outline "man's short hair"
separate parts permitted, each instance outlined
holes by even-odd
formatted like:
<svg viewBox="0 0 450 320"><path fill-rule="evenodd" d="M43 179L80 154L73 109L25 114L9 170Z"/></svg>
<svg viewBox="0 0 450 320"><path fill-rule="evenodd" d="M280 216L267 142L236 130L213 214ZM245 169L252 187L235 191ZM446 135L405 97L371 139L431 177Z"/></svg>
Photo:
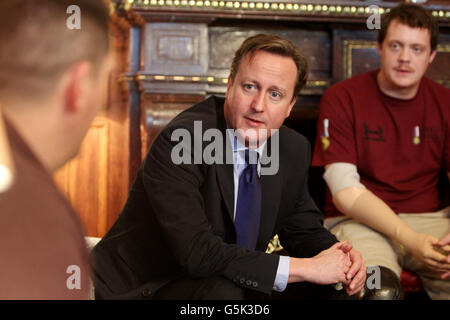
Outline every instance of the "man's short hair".
<svg viewBox="0 0 450 320"><path fill-rule="evenodd" d="M62 75L70 66L79 61L91 61L94 66L94 72L109 50L109 10L104 0L0 0L0 96L19 97L27 96L31 98L44 97L50 94L55 87ZM78 6L80 10L80 29L69 29L67 21L69 21L74 12L67 9L73 5Z"/></svg>
<svg viewBox="0 0 450 320"><path fill-rule="evenodd" d="M380 44L384 41L388 28L392 21L396 20L412 28L428 29L430 36L430 43L431 51L434 51L437 47L438 42L439 28L437 20L433 17L431 13L423 7L419 5L409 4L402 4L390 10L390 12L383 16L381 24L381 28L378 34L378 41Z"/></svg>
<svg viewBox="0 0 450 320"><path fill-rule="evenodd" d="M259 34L248 38L244 41L236 52L231 66L230 75L231 82L232 80L233 82L238 71L240 63L244 56L250 53L250 58L258 51L264 51L286 57L292 58L297 67L297 78L292 99L298 96L301 90L306 85L308 74L308 64L306 59L299 49L294 44L288 40L276 35L264 34Z"/></svg>

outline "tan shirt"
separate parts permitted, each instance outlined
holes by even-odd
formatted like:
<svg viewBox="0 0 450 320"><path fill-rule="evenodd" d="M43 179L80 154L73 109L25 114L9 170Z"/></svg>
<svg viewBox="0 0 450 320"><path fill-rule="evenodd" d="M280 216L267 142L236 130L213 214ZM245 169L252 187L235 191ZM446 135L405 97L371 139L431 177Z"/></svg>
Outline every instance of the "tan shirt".
<svg viewBox="0 0 450 320"><path fill-rule="evenodd" d="M16 179L13 186L6 192L0 194L0 299L89 299L89 286L90 266L88 253L85 244L82 229L77 217L67 201L58 190L52 178L11 124L5 119L6 127L16 168Z"/></svg>

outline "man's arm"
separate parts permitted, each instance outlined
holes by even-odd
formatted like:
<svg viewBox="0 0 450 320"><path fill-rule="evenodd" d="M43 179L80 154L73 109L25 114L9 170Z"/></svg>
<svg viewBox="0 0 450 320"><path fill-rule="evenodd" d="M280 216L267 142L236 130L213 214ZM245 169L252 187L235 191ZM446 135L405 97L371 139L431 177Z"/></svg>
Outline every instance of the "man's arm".
<svg viewBox="0 0 450 320"><path fill-rule="evenodd" d="M333 202L339 211L382 233L391 239L398 242L429 267L440 272L450 269L450 265L445 262L446 256L433 249L433 246L437 245L438 239L430 235L418 233L413 230L402 220L397 215L386 203L359 183L359 176L354 165L347 163L342 165L339 163L334 163L325 167L325 172L324 177L331 191Z"/></svg>

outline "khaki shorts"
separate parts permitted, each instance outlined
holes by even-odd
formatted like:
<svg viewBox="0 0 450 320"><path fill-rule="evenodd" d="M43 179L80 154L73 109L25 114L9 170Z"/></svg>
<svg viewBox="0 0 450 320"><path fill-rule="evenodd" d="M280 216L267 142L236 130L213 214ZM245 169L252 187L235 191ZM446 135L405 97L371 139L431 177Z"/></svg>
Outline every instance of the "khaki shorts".
<svg viewBox="0 0 450 320"><path fill-rule="evenodd" d="M404 249L399 243L390 240L378 232L366 226L361 224L350 218L342 217L325 218L325 227L329 230L337 237L339 241L348 240L353 247L362 254L367 266L381 265L390 269L396 273L399 277L403 268L407 269L416 273L421 277L424 287L427 292L432 299L445 299L450 300L450 279L444 280L439 279L440 274L427 270L423 265ZM417 232L428 234L440 238L450 232L450 206L440 211L429 213L399 214L399 217L413 229Z"/></svg>

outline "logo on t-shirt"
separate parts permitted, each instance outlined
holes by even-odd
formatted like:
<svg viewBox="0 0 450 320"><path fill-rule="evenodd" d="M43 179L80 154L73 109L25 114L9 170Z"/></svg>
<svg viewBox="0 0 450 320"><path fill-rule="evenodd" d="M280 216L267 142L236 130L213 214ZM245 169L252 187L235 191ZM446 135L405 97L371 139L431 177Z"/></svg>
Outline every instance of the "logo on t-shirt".
<svg viewBox="0 0 450 320"><path fill-rule="evenodd" d="M365 140L378 141L382 142L386 142L386 140L383 134L383 130L380 125L378 128L378 129L373 130L369 129L368 125L365 123L363 123L364 131L363 139Z"/></svg>

